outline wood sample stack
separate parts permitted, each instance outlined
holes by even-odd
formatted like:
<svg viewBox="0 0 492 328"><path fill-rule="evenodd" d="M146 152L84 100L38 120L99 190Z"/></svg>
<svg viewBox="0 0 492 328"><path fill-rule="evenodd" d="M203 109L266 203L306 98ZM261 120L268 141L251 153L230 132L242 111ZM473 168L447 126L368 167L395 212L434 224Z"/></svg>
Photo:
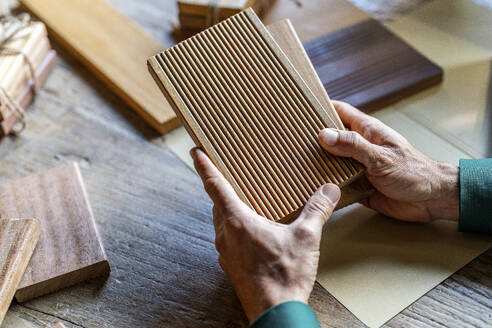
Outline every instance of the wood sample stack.
<svg viewBox="0 0 492 328"><path fill-rule="evenodd" d="M94 219L79 169L76 164L70 164L53 169L41 174L29 176L4 185L0 187L0 217L29 217L36 218L41 226L41 236L23 277L17 288L15 296L18 302L22 302L95 277L108 274L110 270L108 261L101 241L97 232Z"/></svg>
<svg viewBox="0 0 492 328"><path fill-rule="evenodd" d="M34 219L0 219L0 326L14 296L16 290L21 280L38 241L40 233L40 226L38 221Z"/></svg>
<svg viewBox="0 0 492 328"><path fill-rule="evenodd" d="M182 28L200 31L211 26L236 14L249 7L251 7L257 12L261 12L269 1L270 0L178 0L179 20L181 29Z"/></svg>
<svg viewBox="0 0 492 328"><path fill-rule="evenodd" d="M47 36L47 32L43 23L39 22L32 22L26 14L16 17L4 18L0 23L0 34L4 37L11 35L14 36L1 46L0 65L0 85L4 94L0 101L0 134L5 135L9 134L17 121L22 119L23 111L31 101L33 97L35 89L44 83L49 73L53 69L56 59L56 53L52 50ZM21 110L12 104L13 101L17 102ZM7 101L7 96L12 101Z"/></svg>
<svg viewBox="0 0 492 328"><path fill-rule="evenodd" d="M343 187L351 183L363 174L361 165L351 160L334 156L321 149L317 141L317 133L324 128L341 128L338 116L331 106L325 108L305 82L286 55L252 10L248 9L149 59L149 70L197 145L203 147L215 164L232 185L241 199L258 213L274 221L289 222L295 218L314 191L325 183L331 182Z"/></svg>

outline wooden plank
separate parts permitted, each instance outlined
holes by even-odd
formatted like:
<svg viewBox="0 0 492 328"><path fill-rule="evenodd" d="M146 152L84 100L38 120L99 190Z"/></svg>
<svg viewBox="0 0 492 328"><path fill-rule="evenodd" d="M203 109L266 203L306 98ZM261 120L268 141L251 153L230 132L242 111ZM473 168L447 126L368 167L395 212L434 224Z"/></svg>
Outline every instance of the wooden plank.
<svg viewBox="0 0 492 328"><path fill-rule="evenodd" d="M345 101L360 109L369 110L379 109L441 82L443 73L442 69L422 55L375 20L370 19L303 44L327 92L334 99Z"/></svg>
<svg viewBox="0 0 492 328"><path fill-rule="evenodd" d="M40 296L94 277L109 273L109 265L101 242L96 229L92 212L88 201L80 172L76 163L55 168L44 173L20 179L0 187L0 215L4 217L36 217L41 224L42 232L37 248L32 257L28 267L15 295L16 299L21 302Z"/></svg>
<svg viewBox="0 0 492 328"><path fill-rule="evenodd" d="M13 298L17 287L20 283L39 238L40 232L40 226L38 221L34 219L0 219L0 326Z"/></svg>
<svg viewBox="0 0 492 328"><path fill-rule="evenodd" d="M163 91L175 108L197 145L202 145L213 161L231 183L240 197L261 215L276 221L293 219L317 188L329 181L341 186L349 183L361 174L361 167L351 160L336 157L322 150L317 141L317 135L321 128L336 126L253 11L249 9L148 60L151 70Z"/></svg>
<svg viewBox="0 0 492 328"><path fill-rule="evenodd" d="M53 36L110 88L132 107L140 115L158 131L164 133L178 126L179 122L169 105L159 97L159 92L152 80L141 68L146 59L162 50L162 46L141 29L131 22L103 0L21 0L22 4L37 17L44 21Z"/></svg>

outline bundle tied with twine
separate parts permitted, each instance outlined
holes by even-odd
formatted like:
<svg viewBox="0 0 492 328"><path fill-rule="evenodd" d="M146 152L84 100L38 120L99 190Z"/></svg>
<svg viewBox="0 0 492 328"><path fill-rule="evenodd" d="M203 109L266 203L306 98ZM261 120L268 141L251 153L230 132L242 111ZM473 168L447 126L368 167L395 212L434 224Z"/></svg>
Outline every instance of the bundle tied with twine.
<svg viewBox="0 0 492 328"><path fill-rule="evenodd" d="M30 75L33 82L31 85L33 95L35 95L37 85L34 67L27 54L21 49L9 48L8 43L17 37L19 33L30 27L33 23L29 15L24 13L17 16L5 16L0 18L0 57L15 56L21 56L29 69ZM24 108L11 96L4 86L0 85L0 113L3 117L5 113L12 114L16 116L20 125L16 123L11 133L18 134L23 131L26 125Z"/></svg>

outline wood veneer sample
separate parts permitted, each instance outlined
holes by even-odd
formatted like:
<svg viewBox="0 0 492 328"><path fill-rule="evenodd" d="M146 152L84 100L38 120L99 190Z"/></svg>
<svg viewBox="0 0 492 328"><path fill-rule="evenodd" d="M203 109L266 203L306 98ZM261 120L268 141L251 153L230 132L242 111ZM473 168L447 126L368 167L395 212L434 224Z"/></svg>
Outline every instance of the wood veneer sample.
<svg viewBox="0 0 492 328"><path fill-rule="evenodd" d="M94 218L88 200L78 165L74 163L52 169L42 174L34 175L0 186L0 217L35 217L39 220L42 232L38 244L15 295L16 299L21 302L55 291L60 288L72 285L100 275L108 274L110 270L106 255L95 225Z"/></svg>
<svg viewBox="0 0 492 328"><path fill-rule="evenodd" d="M164 49L161 45L133 23L114 9L103 0L20 0L23 5L45 23L53 36L96 75L100 79L158 131L164 133L178 126L179 122L169 105L160 99L159 92L152 80L146 73L141 70L141 66L148 57Z"/></svg>
<svg viewBox="0 0 492 328"><path fill-rule="evenodd" d="M258 213L274 221L289 221L298 214L308 199L317 188L329 181L343 187L362 174L361 165L349 159L336 157L322 150L317 141L317 134L323 128L336 126L267 30L252 10L248 9L149 59L149 70L197 145L203 147L215 164L232 185L241 199Z"/></svg>
<svg viewBox="0 0 492 328"><path fill-rule="evenodd" d="M346 129L332 104L328 95L314 68L309 59L299 38L290 21L287 19L268 25L267 27L272 36L313 93L335 124L337 129ZM339 209L371 196L375 192L374 188L365 176L351 183L346 185L341 188L341 197L335 209Z"/></svg>
<svg viewBox="0 0 492 328"><path fill-rule="evenodd" d="M0 219L0 326L13 298L18 285L20 283L39 238L40 232L40 226L38 221L34 219Z"/></svg>
<svg viewBox="0 0 492 328"><path fill-rule="evenodd" d="M359 23L303 44L326 90L331 98L348 102L354 106L366 110L371 110L381 108L436 84L442 81L443 72L441 68L422 55L379 23L372 18Z"/></svg>

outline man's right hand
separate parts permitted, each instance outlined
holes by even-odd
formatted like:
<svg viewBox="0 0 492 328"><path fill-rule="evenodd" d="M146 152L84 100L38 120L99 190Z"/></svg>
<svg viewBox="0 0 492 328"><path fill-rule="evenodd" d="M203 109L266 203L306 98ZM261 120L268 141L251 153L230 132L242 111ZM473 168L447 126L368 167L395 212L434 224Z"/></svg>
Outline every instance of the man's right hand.
<svg viewBox="0 0 492 328"><path fill-rule="evenodd" d="M362 163L366 168L366 176L378 192L361 203L385 215L406 221L427 222L438 219L458 220L459 212L459 172L457 167L450 164L441 163L431 159L416 149L401 135L375 118L365 114L346 103L333 101L334 106L343 122L350 131L342 131L330 129L323 129L319 134L318 138L322 147L331 153L345 157L350 157Z"/></svg>

